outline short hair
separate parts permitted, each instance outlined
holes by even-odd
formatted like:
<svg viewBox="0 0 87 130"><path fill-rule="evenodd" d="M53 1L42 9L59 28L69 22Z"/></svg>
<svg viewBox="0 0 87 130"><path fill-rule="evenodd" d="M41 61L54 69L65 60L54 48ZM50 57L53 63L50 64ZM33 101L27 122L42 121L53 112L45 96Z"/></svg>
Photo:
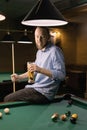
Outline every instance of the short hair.
<svg viewBox="0 0 87 130"><path fill-rule="evenodd" d="M35 30L38 28L44 29L47 33L50 38L50 33L49 28L45 27L38 26L40 27L36 27Z"/></svg>

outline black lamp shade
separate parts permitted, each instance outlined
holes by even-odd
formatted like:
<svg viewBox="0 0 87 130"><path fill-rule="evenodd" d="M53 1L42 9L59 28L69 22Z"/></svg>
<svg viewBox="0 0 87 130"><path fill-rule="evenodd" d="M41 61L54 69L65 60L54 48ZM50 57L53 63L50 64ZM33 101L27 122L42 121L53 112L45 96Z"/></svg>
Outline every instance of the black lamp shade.
<svg viewBox="0 0 87 130"><path fill-rule="evenodd" d="M32 44L32 42L28 36L27 31L27 29L24 30L24 35L22 36L20 40L19 39L17 43L23 43L28 44Z"/></svg>
<svg viewBox="0 0 87 130"><path fill-rule="evenodd" d="M50 0L39 0L36 4L26 16L22 22L22 24L26 25L35 26L57 26L64 25L68 23L65 19L64 17L60 12L54 5Z"/></svg>
<svg viewBox="0 0 87 130"><path fill-rule="evenodd" d="M11 34L9 33L11 32L7 32L7 33L3 38L1 41L3 43L14 43L15 42Z"/></svg>
<svg viewBox="0 0 87 130"><path fill-rule="evenodd" d="M23 35L19 41L16 43L23 43L28 44L32 44L32 42L27 35Z"/></svg>

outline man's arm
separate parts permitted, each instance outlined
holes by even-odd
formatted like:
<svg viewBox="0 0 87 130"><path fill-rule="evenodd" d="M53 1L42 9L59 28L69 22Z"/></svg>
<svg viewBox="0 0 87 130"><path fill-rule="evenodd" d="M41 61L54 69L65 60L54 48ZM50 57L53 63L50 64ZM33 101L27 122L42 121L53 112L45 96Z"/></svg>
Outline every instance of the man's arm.
<svg viewBox="0 0 87 130"><path fill-rule="evenodd" d="M11 79L13 82L18 81L24 79L28 77L28 72L26 72L24 73L19 75L17 74L16 73L11 75Z"/></svg>
<svg viewBox="0 0 87 130"><path fill-rule="evenodd" d="M40 67L35 64L30 64L29 71L32 72L36 72L41 73L45 75L50 77L51 78L52 78L52 74L50 70L43 68Z"/></svg>
<svg viewBox="0 0 87 130"><path fill-rule="evenodd" d="M52 78L52 74L51 71L44 68L40 68L40 66L38 72L43 74L51 78Z"/></svg>

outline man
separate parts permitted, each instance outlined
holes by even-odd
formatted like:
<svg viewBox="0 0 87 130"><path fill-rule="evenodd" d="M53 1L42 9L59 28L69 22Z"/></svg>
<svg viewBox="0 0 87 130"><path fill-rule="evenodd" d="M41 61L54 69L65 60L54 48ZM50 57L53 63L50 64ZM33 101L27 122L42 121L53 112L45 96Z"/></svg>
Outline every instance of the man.
<svg viewBox="0 0 87 130"><path fill-rule="evenodd" d="M35 83L31 85L29 84L25 86L25 88L15 92L16 93L9 94L9 95L5 97L4 101L27 101L33 103L48 103L52 101L57 92L61 81L64 80L65 76L65 69L64 58L61 49L56 46L50 42L50 37L49 30L47 28L43 27L37 27L35 30L35 38L36 46L38 49L36 56L36 59L34 63L32 64L30 64L29 70L30 72L34 72L35 78ZM25 73L20 75L15 74L11 75L11 78L13 82L23 79L28 77L28 72Z"/></svg>

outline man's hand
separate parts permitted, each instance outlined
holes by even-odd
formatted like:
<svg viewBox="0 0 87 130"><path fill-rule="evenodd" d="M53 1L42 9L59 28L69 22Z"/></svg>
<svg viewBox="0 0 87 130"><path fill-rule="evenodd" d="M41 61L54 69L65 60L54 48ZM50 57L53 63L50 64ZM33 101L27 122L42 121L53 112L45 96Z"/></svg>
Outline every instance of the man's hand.
<svg viewBox="0 0 87 130"><path fill-rule="evenodd" d="M51 71L44 68L42 68L38 66L35 64L30 64L29 69L30 72L36 72L41 73L52 78L52 74Z"/></svg>
<svg viewBox="0 0 87 130"><path fill-rule="evenodd" d="M15 73L16 74L12 74L11 77L12 82L18 81L19 79L19 75Z"/></svg>
<svg viewBox="0 0 87 130"><path fill-rule="evenodd" d="M40 70L41 68L35 64L31 63L30 65L29 63L29 68L27 69L31 72L40 72Z"/></svg>

